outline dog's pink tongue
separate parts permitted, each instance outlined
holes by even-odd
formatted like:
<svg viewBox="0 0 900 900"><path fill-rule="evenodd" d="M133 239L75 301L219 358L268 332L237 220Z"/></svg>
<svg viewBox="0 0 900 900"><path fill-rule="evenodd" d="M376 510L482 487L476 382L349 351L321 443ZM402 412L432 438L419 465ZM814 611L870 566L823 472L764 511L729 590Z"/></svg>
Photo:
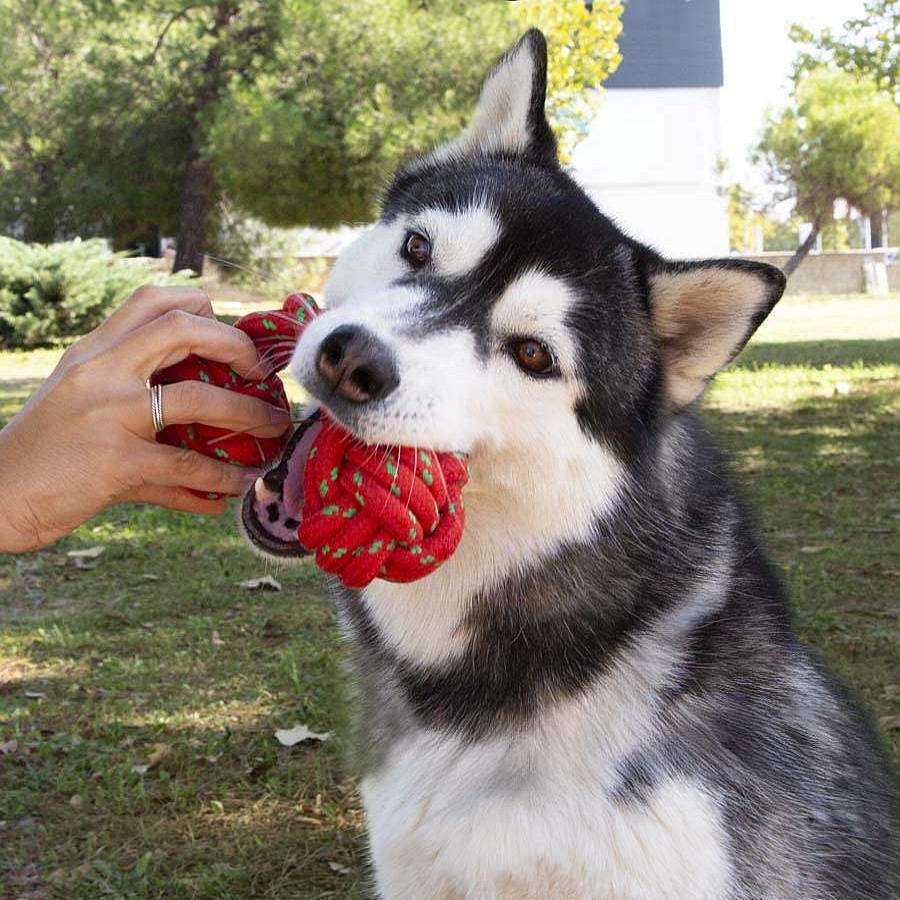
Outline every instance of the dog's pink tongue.
<svg viewBox="0 0 900 900"><path fill-rule="evenodd" d="M291 517L299 521L302 517L303 493L303 478L306 462L313 444L320 432L322 427L321 421L317 421L308 428L292 452L287 465L287 472L283 489L283 500L286 510Z"/></svg>

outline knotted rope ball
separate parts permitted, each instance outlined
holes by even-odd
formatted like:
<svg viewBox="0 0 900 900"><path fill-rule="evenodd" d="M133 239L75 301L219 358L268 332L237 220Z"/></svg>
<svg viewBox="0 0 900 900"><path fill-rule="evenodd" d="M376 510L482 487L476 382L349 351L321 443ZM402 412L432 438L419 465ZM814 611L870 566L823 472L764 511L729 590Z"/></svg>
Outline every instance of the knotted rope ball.
<svg viewBox="0 0 900 900"><path fill-rule="evenodd" d="M315 554L318 567L339 577L345 587L360 588L378 577L394 582L412 582L431 573L456 550L466 521L461 491L469 477L465 455L402 447L369 446L362 443L326 416L307 458L303 482L304 507L298 533L300 543Z"/></svg>
<svg viewBox="0 0 900 900"><path fill-rule="evenodd" d="M314 554L318 567L336 576L348 588L362 588L378 577L393 582L410 582L429 575L454 553L466 524L462 490L469 477L464 454L406 447L365 444L343 428L323 410L301 423L301 428L319 428L303 463L301 506L297 534L300 545ZM194 377L290 409L281 381L274 372L285 367L303 330L319 310L311 296L298 293L286 299L282 311L250 314L235 324L253 339L273 374L260 383L242 379L226 365L193 357L154 375L154 383L166 384ZM197 423L187 426L169 426L156 437L160 442L181 446L240 465L266 466L276 460L288 444L286 438L260 439L246 433L235 434Z"/></svg>
<svg viewBox="0 0 900 900"><path fill-rule="evenodd" d="M289 411L290 407L282 381L275 373L286 366L303 328L319 311L313 298L307 294L294 294L285 300L281 311L253 313L241 318L235 325L253 340L260 355L262 379L257 381L242 378L227 364L191 355L175 365L154 373L150 383L164 385L189 380L198 380L259 399ZM161 443L192 450L236 465L264 467L279 457L287 442L287 437L263 438L247 432L234 432L200 423L168 425L156 438ZM200 496L218 500L220 494L191 491Z"/></svg>

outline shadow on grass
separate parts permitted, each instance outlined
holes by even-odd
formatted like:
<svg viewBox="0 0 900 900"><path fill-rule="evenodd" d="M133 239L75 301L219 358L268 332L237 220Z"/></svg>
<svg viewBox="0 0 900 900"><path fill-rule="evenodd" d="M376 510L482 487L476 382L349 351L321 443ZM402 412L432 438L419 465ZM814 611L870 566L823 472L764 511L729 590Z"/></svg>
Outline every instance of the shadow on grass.
<svg viewBox="0 0 900 900"><path fill-rule="evenodd" d="M730 368L755 369L765 365L798 366L821 368L828 366L850 366L860 363L867 366L898 364L900 360L900 339L891 338L883 340L844 340L801 341L786 343L751 342L732 364Z"/></svg>

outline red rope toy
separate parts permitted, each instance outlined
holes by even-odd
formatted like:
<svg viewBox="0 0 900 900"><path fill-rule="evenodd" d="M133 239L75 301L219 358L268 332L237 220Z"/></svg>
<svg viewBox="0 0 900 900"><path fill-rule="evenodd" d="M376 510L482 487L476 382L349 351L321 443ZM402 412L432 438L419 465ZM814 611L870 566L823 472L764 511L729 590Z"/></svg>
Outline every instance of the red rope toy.
<svg viewBox="0 0 900 900"><path fill-rule="evenodd" d="M378 577L393 582L410 582L427 576L451 556L459 544L466 520L461 491L469 476L464 454L364 444L324 413L321 429L309 450L303 472L303 496L297 533L300 544L315 555L317 566L334 575L348 588L362 588ZM189 449L239 465L267 466L280 457L288 438L264 439L196 423L169 426L156 437L160 442ZM235 324L253 339L262 358L275 373L285 367L304 328L319 311L311 295L295 293L286 299L281 311L248 314ZM274 374L259 383L243 379L226 365L192 356L154 375L153 382L163 384L196 379L263 399L290 410L281 380Z"/></svg>

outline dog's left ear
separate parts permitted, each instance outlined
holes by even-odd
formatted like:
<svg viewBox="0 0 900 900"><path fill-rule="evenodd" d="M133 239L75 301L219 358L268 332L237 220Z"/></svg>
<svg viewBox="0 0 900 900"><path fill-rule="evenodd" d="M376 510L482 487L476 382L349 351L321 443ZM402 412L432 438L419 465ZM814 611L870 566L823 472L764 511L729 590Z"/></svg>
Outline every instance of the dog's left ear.
<svg viewBox="0 0 900 900"><path fill-rule="evenodd" d="M437 157L478 154L494 154L522 157L538 165L553 166L558 165L556 142L545 113L548 56L546 39L539 29L531 29L495 64L484 83L478 105L470 123L458 138L436 152Z"/></svg>
<svg viewBox="0 0 900 900"><path fill-rule="evenodd" d="M651 316L662 358L667 394L676 406L688 405L699 396L715 373L737 355L783 294L786 279L781 270L769 265L742 260L723 259L700 262L654 263L648 272Z"/></svg>

